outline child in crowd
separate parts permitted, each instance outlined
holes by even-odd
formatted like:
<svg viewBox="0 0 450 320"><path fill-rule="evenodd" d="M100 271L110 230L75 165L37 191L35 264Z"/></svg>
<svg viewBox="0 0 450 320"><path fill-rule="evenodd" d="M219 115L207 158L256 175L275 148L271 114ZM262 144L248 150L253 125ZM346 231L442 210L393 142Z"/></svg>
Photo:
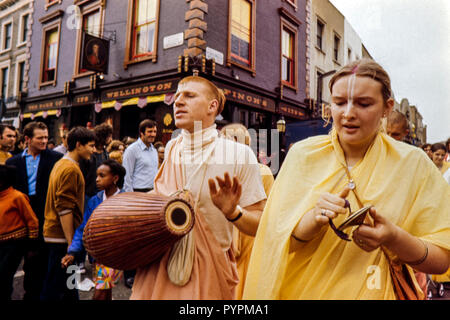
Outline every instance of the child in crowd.
<svg viewBox="0 0 450 320"><path fill-rule="evenodd" d="M29 203L28 197L24 194L12 187L15 177L15 166L0 165L0 267L0 301L10 300L13 289L13 283L14 275L20 263L24 253L27 238L33 239L37 239L38 235L38 220Z"/></svg>
<svg viewBox="0 0 450 320"><path fill-rule="evenodd" d="M89 199L84 215L83 222L78 228L75 233L67 254L61 261L64 268L73 263L75 257L79 257L84 250L84 246L82 241L84 229L92 213L98 205L108 198L122 192L124 177L126 172L124 167L114 160L109 159L105 161L98 167L97 172L96 185L100 192ZM112 289L121 276L122 272L105 266L99 263L95 262L95 290L93 300L112 300Z"/></svg>

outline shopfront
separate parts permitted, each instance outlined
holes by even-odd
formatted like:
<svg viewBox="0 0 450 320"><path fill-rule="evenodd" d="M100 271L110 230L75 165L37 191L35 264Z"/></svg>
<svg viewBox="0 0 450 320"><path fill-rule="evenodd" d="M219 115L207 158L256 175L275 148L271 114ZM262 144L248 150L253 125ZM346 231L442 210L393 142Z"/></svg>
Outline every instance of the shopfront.
<svg viewBox="0 0 450 320"><path fill-rule="evenodd" d="M61 131L65 126L65 120L70 114L69 102L67 97L58 97L34 102L26 102L20 117L22 129L27 123L34 121L39 121L45 123L49 130L49 138L54 138L57 144L61 143Z"/></svg>

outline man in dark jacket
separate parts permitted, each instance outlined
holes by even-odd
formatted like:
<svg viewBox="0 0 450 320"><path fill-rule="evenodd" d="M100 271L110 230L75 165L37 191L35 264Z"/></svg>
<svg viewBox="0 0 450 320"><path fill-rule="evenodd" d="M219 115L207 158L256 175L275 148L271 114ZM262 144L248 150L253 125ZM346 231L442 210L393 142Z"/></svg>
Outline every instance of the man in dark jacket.
<svg viewBox="0 0 450 320"><path fill-rule="evenodd" d="M16 181L14 188L28 195L31 206L39 221L39 234L38 239L30 243L28 251L25 255L23 269L25 273L24 278L24 300L39 300L39 298L46 272L48 259L48 255L43 237L44 214L49 178L51 172L54 165L63 155L60 153L47 149L48 135L48 128L43 122L30 122L25 127L23 131L27 148L22 152L7 160L7 164L16 167L17 171Z"/></svg>

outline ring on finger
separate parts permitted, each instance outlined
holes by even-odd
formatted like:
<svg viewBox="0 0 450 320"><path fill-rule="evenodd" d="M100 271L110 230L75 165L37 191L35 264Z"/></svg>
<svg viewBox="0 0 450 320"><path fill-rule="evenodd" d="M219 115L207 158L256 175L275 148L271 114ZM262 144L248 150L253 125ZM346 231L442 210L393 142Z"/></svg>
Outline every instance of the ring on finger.
<svg viewBox="0 0 450 320"><path fill-rule="evenodd" d="M328 216L326 214L327 210L326 209L322 209L321 211L321 215L324 216Z"/></svg>
<svg viewBox="0 0 450 320"><path fill-rule="evenodd" d="M360 239L358 239L358 242L361 246L364 245L364 241Z"/></svg>

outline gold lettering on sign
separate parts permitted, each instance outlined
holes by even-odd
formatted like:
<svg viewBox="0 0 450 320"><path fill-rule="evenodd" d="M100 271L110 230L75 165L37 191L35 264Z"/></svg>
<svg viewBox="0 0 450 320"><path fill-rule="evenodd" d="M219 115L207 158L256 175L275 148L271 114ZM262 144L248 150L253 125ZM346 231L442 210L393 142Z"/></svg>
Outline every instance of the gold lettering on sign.
<svg viewBox="0 0 450 320"><path fill-rule="evenodd" d="M130 97L140 95L147 94L151 92L164 91L171 90L173 86L173 82L171 81L169 82L158 83L156 84L142 85L132 88L125 88L119 89L112 91L106 92L104 96L107 99L114 99L126 97Z"/></svg>

